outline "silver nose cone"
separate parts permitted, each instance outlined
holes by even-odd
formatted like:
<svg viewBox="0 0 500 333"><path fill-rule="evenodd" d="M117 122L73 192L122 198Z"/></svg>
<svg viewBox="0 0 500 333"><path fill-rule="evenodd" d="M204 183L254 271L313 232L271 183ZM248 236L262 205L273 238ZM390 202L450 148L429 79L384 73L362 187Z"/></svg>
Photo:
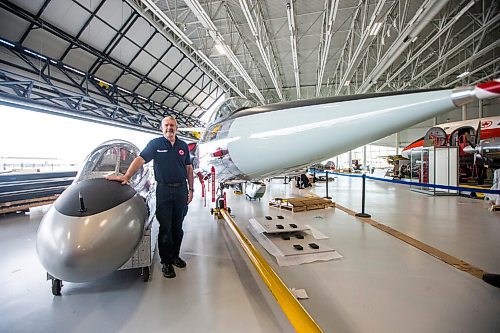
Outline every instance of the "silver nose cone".
<svg viewBox="0 0 500 333"><path fill-rule="evenodd" d="M44 217L39 227L37 235L37 252L40 260L45 269L53 276L64 281L75 282L85 282L95 280L116 270L129 259L141 239L147 215L147 210L144 200L136 193L135 195L123 202L107 210L93 214L80 214L83 216L73 216L61 213L57 203L52 206ZM89 196L88 191L82 197Z"/></svg>

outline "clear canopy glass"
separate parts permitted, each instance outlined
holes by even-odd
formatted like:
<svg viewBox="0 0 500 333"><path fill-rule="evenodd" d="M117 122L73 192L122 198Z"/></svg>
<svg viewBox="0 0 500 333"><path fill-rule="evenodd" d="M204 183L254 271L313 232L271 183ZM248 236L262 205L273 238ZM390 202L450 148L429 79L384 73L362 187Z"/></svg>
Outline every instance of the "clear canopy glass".
<svg viewBox="0 0 500 333"><path fill-rule="evenodd" d="M103 143L91 152L86 159L83 167L79 172L75 180L75 182L81 181L86 179L103 178L109 175L114 174L121 175L125 174L132 161L139 155L140 151L134 144L124 140L111 140ZM144 176L146 172L144 168L142 168L131 178L129 182L132 187L136 187Z"/></svg>
<svg viewBox="0 0 500 333"><path fill-rule="evenodd" d="M223 102L213 114L209 122L217 122L227 118L236 112L242 110L257 106L254 102L245 98L239 97L235 97L227 99Z"/></svg>

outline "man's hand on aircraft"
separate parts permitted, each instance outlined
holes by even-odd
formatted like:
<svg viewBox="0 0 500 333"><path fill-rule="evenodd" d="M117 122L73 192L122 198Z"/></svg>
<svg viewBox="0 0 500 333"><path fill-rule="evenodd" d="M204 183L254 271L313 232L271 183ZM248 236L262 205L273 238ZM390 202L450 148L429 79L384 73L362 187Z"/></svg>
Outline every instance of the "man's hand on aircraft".
<svg viewBox="0 0 500 333"><path fill-rule="evenodd" d="M117 181L121 182L122 185L124 185L128 184L129 179L126 176L122 175L109 175L105 177L108 180L113 181Z"/></svg>

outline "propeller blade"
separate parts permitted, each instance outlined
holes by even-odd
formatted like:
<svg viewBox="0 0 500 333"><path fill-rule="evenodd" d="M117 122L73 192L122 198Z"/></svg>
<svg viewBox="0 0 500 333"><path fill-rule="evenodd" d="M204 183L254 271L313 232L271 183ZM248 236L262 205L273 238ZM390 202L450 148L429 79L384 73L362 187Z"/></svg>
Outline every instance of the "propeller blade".
<svg viewBox="0 0 500 333"><path fill-rule="evenodd" d="M481 126L481 121L479 121L478 126L476 130L475 136L474 149L480 142Z"/></svg>

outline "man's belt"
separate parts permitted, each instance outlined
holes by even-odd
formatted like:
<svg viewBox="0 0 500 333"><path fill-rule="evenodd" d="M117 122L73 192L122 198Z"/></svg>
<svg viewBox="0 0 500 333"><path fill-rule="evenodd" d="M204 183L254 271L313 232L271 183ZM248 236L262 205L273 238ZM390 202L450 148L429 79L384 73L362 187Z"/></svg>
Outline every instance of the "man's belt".
<svg viewBox="0 0 500 333"><path fill-rule="evenodd" d="M178 187L182 186L186 184L185 182L179 182L175 183L159 183L168 187Z"/></svg>

